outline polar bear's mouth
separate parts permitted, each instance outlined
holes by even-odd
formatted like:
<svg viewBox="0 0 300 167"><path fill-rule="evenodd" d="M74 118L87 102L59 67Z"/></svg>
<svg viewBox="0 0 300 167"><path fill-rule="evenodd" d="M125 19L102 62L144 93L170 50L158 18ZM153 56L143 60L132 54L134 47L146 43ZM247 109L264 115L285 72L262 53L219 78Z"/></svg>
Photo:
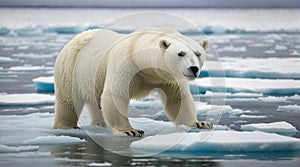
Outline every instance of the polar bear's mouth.
<svg viewBox="0 0 300 167"><path fill-rule="evenodd" d="M194 80L197 76L193 74L186 74L183 72L181 73L189 80Z"/></svg>

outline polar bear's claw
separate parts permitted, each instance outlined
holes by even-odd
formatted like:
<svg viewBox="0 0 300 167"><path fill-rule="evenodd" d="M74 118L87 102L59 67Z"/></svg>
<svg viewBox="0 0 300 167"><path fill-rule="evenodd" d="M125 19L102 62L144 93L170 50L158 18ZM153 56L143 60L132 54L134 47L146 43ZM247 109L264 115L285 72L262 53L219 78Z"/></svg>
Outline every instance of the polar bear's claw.
<svg viewBox="0 0 300 167"><path fill-rule="evenodd" d="M213 124L209 122L204 122L200 121L198 122L194 122L192 126L195 127L199 128L200 129L212 129L213 128Z"/></svg>
<svg viewBox="0 0 300 167"><path fill-rule="evenodd" d="M144 131L140 130L136 130L135 129L131 130L125 130L121 132L127 136L138 137L140 137L144 135Z"/></svg>

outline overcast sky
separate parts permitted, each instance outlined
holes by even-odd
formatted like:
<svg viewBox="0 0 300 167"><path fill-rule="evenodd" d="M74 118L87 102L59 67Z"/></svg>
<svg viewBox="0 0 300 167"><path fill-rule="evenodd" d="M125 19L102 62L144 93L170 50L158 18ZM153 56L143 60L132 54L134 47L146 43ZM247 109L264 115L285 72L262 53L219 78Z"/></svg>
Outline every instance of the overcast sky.
<svg viewBox="0 0 300 167"><path fill-rule="evenodd" d="M215 8L213 7L221 8L219 7L232 8L277 8L300 8L300 0L0 0L0 6L4 7L7 6L14 7L12 6L19 7L204 7Z"/></svg>

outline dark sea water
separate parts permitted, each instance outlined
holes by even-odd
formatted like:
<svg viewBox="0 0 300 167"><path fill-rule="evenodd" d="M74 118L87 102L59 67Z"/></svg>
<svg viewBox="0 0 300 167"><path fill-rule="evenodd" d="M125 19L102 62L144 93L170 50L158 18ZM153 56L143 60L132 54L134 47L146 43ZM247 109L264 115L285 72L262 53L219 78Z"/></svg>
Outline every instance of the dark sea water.
<svg viewBox="0 0 300 167"><path fill-rule="evenodd" d="M96 137L108 146L104 148L100 145L83 130L79 131L56 131L52 129L54 110L54 102L31 105L25 102L21 104L4 103L0 97L0 166L86 166L94 162L100 165L123 166L278 166L298 166L300 159L300 151L262 152L211 152L207 153L187 152L167 152L150 156L140 157L131 157L130 143L138 139L111 137L105 129L100 130L100 136ZM137 9L116 10L111 9L21 9L1 8L0 16L0 95L15 94L17 99L22 94L36 93L36 89L32 79L42 76L52 76L56 57L65 44L81 31L88 29L108 26L115 30L124 33L133 31L136 25L129 24L118 29L117 24L110 24L113 20L126 15L144 11ZM255 72L242 76L225 69L225 77L232 78L248 78L271 79L276 86L276 81L285 79L300 80L300 23L296 18L300 18L300 12L296 10L270 9L253 10L195 9L165 9L162 11L175 14L191 22L204 31L212 45L207 56L207 61L221 61L230 58L237 60L258 59L262 62L268 64L271 57L282 60L276 71L260 68L261 71L268 71L262 75ZM224 105L244 111L251 111L250 114L259 117L241 117L241 114L223 114L218 124L241 132L240 125L254 123L267 123L285 121L300 130L300 103L299 96L287 84L285 89L281 91L275 91L271 94L257 91L248 97L244 95L227 97ZM38 149L24 151L3 149L3 145L15 148L23 145L28 146L25 141L41 136L64 135L83 139L87 142L74 143L62 140L59 144L53 144L50 139L38 144L28 144L33 146L38 145ZM166 115L160 109L140 107L133 104L129 111L131 117L143 117L168 121ZM193 29L183 29L181 32L197 41L204 35ZM212 97L208 94L194 94L195 100L212 104ZM291 110L277 111L279 106L292 106ZM83 114L83 121L80 125L89 128L85 121L89 119ZM198 120L206 120L206 115L198 114ZM253 71L256 64L246 64ZM300 139L299 131L291 137ZM53 92L43 92L38 94L49 94L53 96ZM243 74L243 68L235 69ZM249 93L242 90L233 93ZM134 112L134 108L139 108L140 112ZM152 22L151 18L142 22ZM214 73L210 73L210 77L216 77ZM156 13L161 11L157 9L152 10ZM290 64L289 58L294 58ZM157 25L155 19L152 24ZM269 88L265 84L264 89Z"/></svg>

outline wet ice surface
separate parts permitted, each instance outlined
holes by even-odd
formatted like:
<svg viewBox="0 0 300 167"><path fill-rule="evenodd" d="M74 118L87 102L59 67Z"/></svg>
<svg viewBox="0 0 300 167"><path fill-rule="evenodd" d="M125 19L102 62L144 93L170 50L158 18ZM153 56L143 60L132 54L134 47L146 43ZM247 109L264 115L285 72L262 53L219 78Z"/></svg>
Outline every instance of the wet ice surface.
<svg viewBox="0 0 300 167"><path fill-rule="evenodd" d="M162 105L156 94L142 101L132 101L129 107L132 125L145 131L145 137L141 139L111 136L105 128L89 126L88 111L84 111L79 124L82 129L58 130L53 130L54 105L53 87L45 85L54 82L49 78L38 78L53 76L54 61L61 48L72 38L73 34L84 29L73 27L53 27L40 30L30 29L14 29L19 36L9 35L0 37L0 94L0 166L16 166L20 164L27 166L52 166L56 165L75 166L123 166L130 165L134 166L173 165L183 166L187 164L196 166L203 165L229 165L233 163L240 166L245 164L281 166L296 166L299 162L300 151L289 151L298 148L300 111L299 80L299 68L300 38L299 34L254 34L215 35L207 36L218 52L227 78L224 80L227 85L222 87L210 86L210 82L221 75L219 69L214 66L218 59L210 50L206 67L214 67L206 70L202 73L203 77L207 75L214 78L200 78L197 82L200 87L194 95L199 120L216 121L220 114L221 118L215 128L216 132L208 142L201 143L199 135L212 132L208 130L201 131L184 126L176 127L170 123L163 111ZM159 142L154 141L138 146L143 150L161 142L161 138L172 139L172 135L183 136L187 138L182 141L174 142L170 151L175 150L148 157L127 157L121 156L135 153L131 144L143 141L154 135ZM224 34L223 28L211 27L216 32ZM39 93L35 93L37 86L43 86ZM137 155L144 155L148 153L139 150ZM221 99L224 104L213 101ZM227 136L225 140L219 140L222 136ZM5 30L1 29L1 33L5 34ZM209 32L209 26L205 30ZM66 36L66 32L72 33ZM259 152L249 152L255 150Z"/></svg>

